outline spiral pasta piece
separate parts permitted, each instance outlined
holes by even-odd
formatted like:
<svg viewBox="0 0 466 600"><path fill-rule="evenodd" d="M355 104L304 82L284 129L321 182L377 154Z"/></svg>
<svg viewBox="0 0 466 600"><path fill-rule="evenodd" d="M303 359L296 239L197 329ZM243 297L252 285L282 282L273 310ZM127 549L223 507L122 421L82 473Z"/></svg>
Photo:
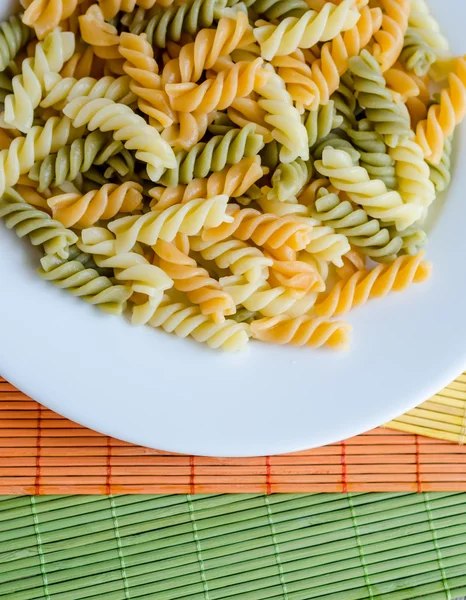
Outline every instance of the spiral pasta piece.
<svg viewBox="0 0 466 600"><path fill-rule="evenodd" d="M108 99L123 104L129 105L135 102L136 98L135 94L130 89L130 79L127 75L116 78L109 75L99 79L88 77L77 79L73 77L63 78L57 74L57 78L46 78L46 86L47 94L39 105L44 108L54 108L60 110L68 103L77 98L86 97L90 100L102 98Z"/></svg>
<svg viewBox="0 0 466 600"><path fill-rule="evenodd" d="M254 282L267 277L268 273L268 267L273 264L273 260L265 256L261 250L242 241L235 239L229 239L222 241L213 243L203 241L201 237L195 237L190 239L190 244L193 251L200 252L202 258L208 261L214 261L217 266L221 269L230 269L233 275L244 276L248 282Z"/></svg>
<svg viewBox="0 0 466 600"><path fill-rule="evenodd" d="M83 139L78 139L67 145L60 148L56 154L50 154L45 158L34 163L29 173L30 179L38 183L38 191L42 192L51 187L59 187L66 181L74 181L80 173L85 173L94 165L100 165L108 163L110 167L115 167L124 175L128 174L128 169L121 169L118 159L118 154L123 151L123 144L112 139L109 140L107 135L98 130L89 134Z"/></svg>
<svg viewBox="0 0 466 600"><path fill-rule="evenodd" d="M159 265L168 276L172 278L176 289L186 293L188 299L194 304L199 305L202 314L211 316L215 323L222 323L227 315L233 315L236 311L236 306L229 294L221 289L220 283L211 277L205 269L197 265L196 261L181 250L173 243L158 240L153 248L159 258Z"/></svg>
<svg viewBox="0 0 466 600"><path fill-rule="evenodd" d="M410 137L410 125L408 116L393 100L390 92L386 87L386 83L381 70L375 58L364 49L358 57L353 57L350 61L350 67L354 80L354 88L359 103L366 111L366 117L373 124L374 130L386 137L385 141L391 146L395 145L399 138Z"/></svg>
<svg viewBox="0 0 466 600"><path fill-rule="evenodd" d="M167 296L154 313L148 324L154 327L159 327L182 338L190 336L197 341L205 343L213 349L222 348L228 351L237 351L243 349L248 342L250 335L249 326L245 323L238 323L231 319L227 319L222 323L216 323L209 317L201 313L199 307L180 302L174 302Z"/></svg>
<svg viewBox="0 0 466 600"><path fill-rule="evenodd" d="M397 60L403 48L405 36L408 26L408 19L410 11L410 0L379 0L379 5L383 9L384 13L381 29L374 34L375 42L373 49L373 53L380 65L383 72L389 69Z"/></svg>
<svg viewBox="0 0 466 600"><path fill-rule="evenodd" d="M83 45L82 47L77 48L73 55L71 57L64 65L59 74L64 78L72 77L76 79L79 79L87 77L92 77L96 78L103 75L104 67L103 60L96 55L92 46Z"/></svg>
<svg viewBox="0 0 466 600"><path fill-rule="evenodd" d="M106 20L107 19L113 19L120 11L125 12L130 16L133 11L137 11L136 7L139 7L139 10L145 11L150 9L157 4L166 7L172 5L175 0L99 0L99 5ZM128 26L128 22L124 23Z"/></svg>
<svg viewBox="0 0 466 600"><path fill-rule="evenodd" d="M403 102L405 105L409 99L416 98L420 95L420 89L418 83L418 78L404 69L400 63L396 63L393 67L386 71L384 75L387 86L391 93L394 100L398 103Z"/></svg>
<svg viewBox="0 0 466 600"><path fill-rule="evenodd" d="M306 113L304 117L304 124L307 132L309 148L313 148L318 141L325 138L335 129L340 127L343 123L343 117L337 114L335 104L332 99L326 106L322 106L315 110L312 110Z"/></svg>
<svg viewBox="0 0 466 600"><path fill-rule="evenodd" d="M308 99L306 107L310 110L316 110L318 106L327 104L332 94L337 90L340 83L340 77L347 71L350 58L358 55L362 49L368 45L374 32L381 28L382 14L379 8L370 8L366 6L362 8L359 20L353 28L337 36L332 40L323 44L319 58L313 61L311 65L311 75L308 79L307 86L313 92L308 94Z"/></svg>
<svg viewBox="0 0 466 600"><path fill-rule="evenodd" d="M449 186L451 179L451 164L452 142L452 138L446 138L442 158L438 165L433 165L428 163L430 168L430 178L437 192L444 192Z"/></svg>
<svg viewBox="0 0 466 600"><path fill-rule="evenodd" d="M233 123L241 128L251 124L255 125L255 129L256 133L262 136L264 143L268 144L273 141L272 131L273 127L265 121L268 113L260 107L258 101L250 97L246 98L236 98L227 111L228 117Z"/></svg>
<svg viewBox="0 0 466 600"><path fill-rule="evenodd" d="M298 159L290 163L280 164L275 170L271 178L272 188L263 188L263 192L265 192L268 199L282 202L286 202L296 197L309 180L312 174L312 166L301 160L302 159Z"/></svg>
<svg viewBox="0 0 466 600"><path fill-rule="evenodd" d="M394 190L388 190L383 181L375 179L371 180L367 172L363 167L355 166L349 154L345 151L329 147L324 150L322 160L315 162L315 167L320 174L329 178L333 186L338 190L346 192L352 201L362 206L368 215L389 224L394 223L398 230L406 229L421 217L424 208L418 203L404 203L399 193Z"/></svg>
<svg viewBox="0 0 466 600"><path fill-rule="evenodd" d="M155 129L147 124L143 118L136 114L127 106L105 98L92 100L85 97L79 97L67 104L63 110L64 114L72 119L75 127L86 125L91 132L97 129L104 132L112 131L115 140L124 141L125 148L136 151L135 157L147 164L148 176L157 181L163 168L173 168L176 164L175 155L167 142L163 140Z"/></svg>
<svg viewBox="0 0 466 600"><path fill-rule="evenodd" d="M231 69L220 71L215 78L209 79L200 84L192 83L183 83L167 84L165 88L170 100L172 108L177 111L190 112L198 111L209 114L215 110L223 110L227 108L238 98L245 97L253 91L254 87L260 85L264 80L264 73L262 69L263 60L259 58L252 62L240 62L236 64L231 63Z"/></svg>
<svg viewBox="0 0 466 600"><path fill-rule="evenodd" d="M312 264L301 260L279 260L274 258L270 270L269 283L276 288L281 286L299 292L321 292L325 290L325 283L318 271Z"/></svg>
<svg viewBox="0 0 466 600"><path fill-rule="evenodd" d="M334 231L345 235L351 245L370 258L378 262L391 262L396 258L403 246L402 238L397 233L381 227L378 219L370 219L363 208L356 208L347 200L340 199L337 194L328 192L325 188L321 188L314 196L310 212L311 216L325 225L331 227Z"/></svg>
<svg viewBox="0 0 466 600"><path fill-rule="evenodd" d="M114 217L119 213L131 213L140 209L142 205L142 186L134 182L127 182L120 185L111 183L103 185L100 189L91 191L83 195L74 193L68 193L51 197L47 202L52 211L53 217L67 227L83 228L93 226L98 220L108 220Z"/></svg>
<svg viewBox="0 0 466 600"><path fill-rule="evenodd" d="M437 57L445 57L449 52L449 45L447 40L441 33L438 22L433 18L427 5L425 0L410 0L410 10L408 22L409 26L420 36L429 47L433 49Z"/></svg>
<svg viewBox="0 0 466 600"><path fill-rule="evenodd" d="M81 252L75 246L71 249L69 258L64 260L54 256L47 256L41 259L41 267L38 272L43 279L51 282L58 287L66 290L73 295L79 297L88 303L97 307L107 313L119 316L123 313L126 303L132 292L128 286L114 284L108 277L102 275L95 269L90 256Z"/></svg>
<svg viewBox="0 0 466 600"><path fill-rule="evenodd" d="M122 67L124 61L119 52L119 34L117 28L110 23L106 22L101 9L98 5L94 4L87 9L86 13L78 17L80 32L83 40L92 47L93 51L97 57L104 59L106 68L115 74L124 75Z"/></svg>
<svg viewBox="0 0 466 600"><path fill-rule="evenodd" d="M27 7L23 16L23 23L28 26L34 29L38 39L42 40L51 32L58 27L61 21L69 18L76 9L79 0L33 0L27 3Z"/></svg>
<svg viewBox="0 0 466 600"><path fill-rule="evenodd" d="M14 229L18 237L28 236L33 246L43 246L45 252L64 258L68 257L70 246L78 240L76 235L46 213L28 204L19 193L11 188L7 188L0 198L0 218L3 218L8 229Z"/></svg>
<svg viewBox="0 0 466 600"><path fill-rule="evenodd" d="M395 168L398 186L397 188L402 198L405 203L420 203L425 210L429 207L436 197L435 187L430 180L430 169L424 158L422 149L414 139L409 140L401 140L396 147L390 149L389 153L395 163Z"/></svg>
<svg viewBox="0 0 466 600"><path fill-rule="evenodd" d="M70 119L63 117L52 117L46 121L44 125L32 127L25 136L16 137L11 143L7 149L0 151L0 197L7 187L14 186L19 180L21 175L28 173L36 161L45 159L49 154L57 152L59 148L71 142L80 135L79 131L72 127Z"/></svg>
<svg viewBox="0 0 466 600"><path fill-rule="evenodd" d="M310 102L314 95L315 86L312 80L312 70L310 65L306 62L304 54L300 49L286 56L278 56L272 59L271 64L277 69L277 73L285 83L287 91L301 114L305 106L309 106Z"/></svg>
<svg viewBox="0 0 466 600"><path fill-rule="evenodd" d="M261 97L258 101L259 106L268 113L264 118L267 123L273 126L272 135L276 141L283 145L280 151L280 160L285 163L291 162L297 158L308 160L309 156L309 149L306 129L302 123L299 112L293 105L291 97L286 90L285 85L279 76L271 70L267 80L264 84L256 86L256 91Z"/></svg>
<svg viewBox="0 0 466 600"><path fill-rule="evenodd" d="M176 204L183 203L196 198L203 197L208 198L223 194L235 198L244 195L263 174L263 169L260 165L260 159L257 155L249 158L245 158L235 165L226 167L222 170L212 174L206 179L194 179L186 185L181 184L172 188L157 186L148 191L153 200L151 207L156 210L161 210Z"/></svg>
<svg viewBox="0 0 466 600"><path fill-rule="evenodd" d="M397 292L403 291L413 283L425 282L429 277L431 270L431 264L424 260L424 252L420 251L416 256L402 256L398 258L390 265L379 265L370 271L364 270L358 271L346 281L340 281L332 289L326 298L315 304L313 311L317 316L325 317L338 316L344 314L353 308L357 308L371 299L384 297L392 291Z"/></svg>
<svg viewBox="0 0 466 600"><path fill-rule="evenodd" d="M265 316L275 316L285 314L292 316L299 316L306 313L314 304L317 296L317 293L298 293L294 290L289 289L282 287L272 287L262 279L255 282L248 282L244 276L234 276L224 277L220 281L224 290L230 294L237 306L242 305L248 310L254 312L259 312Z"/></svg>
<svg viewBox="0 0 466 600"><path fill-rule="evenodd" d="M147 40L145 34L138 35L122 32L120 39L119 52L126 59L122 69L131 77L130 89L138 98L138 106L141 111L146 114L154 121L154 125L160 125L165 128L170 126L176 119L165 91L162 85L162 81L158 71L158 66L155 60L152 47Z"/></svg>
<svg viewBox="0 0 466 600"><path fill-rule="evenodd" d="M168 62L163 69L162 78L165 83L178 83L197 82L203 74L204 70L212 68L220 58L228 56L236 49L247 45L254 41L247 15L239 11L235 17L227 16L222 17L216 25L215 29L203 29L197 33L194 42L183 45L180 50L179 56Z"/></svg>
<svg viewBox="0 0 466 600"><path fill-rule="evenodd" d="M305 346L315 348L326 346L335 349L342 349L347 348L352 327L348 323L328 321L324 318L314 318L306 316L292 318L283 315L274 317L256 320L251 323L252 338L270 343L283 345L287 344L300 347Z"/></svg>
<svg viewBox="0 0 466 600"><path fill-rule="evenodd" d="M226 4L225 0L196 0L192 1L188 1L180 5L175 4L167 8L159 7L155 5L151 12L151 17L147 23L139 23L132 29L132 33L138 34L144 32L150 44L159 48L165 48L168 40L179 42L183 33L196 34L200 29L209 27L213 24L215 20L222 16L222 12Z"/></svg>
<svg viewBox="0 0 466 600"><path fill-rule="evenodd" d="M34 110L39 104L45 90L45 79L48 74L57 73L62 69L63 65L73 54L75 45L74 35L69 32L61 32L57 30L48 35L44 41L37 44L34 57L25 59L22 65L22 73L14 77L12 81L13 93L5 98L4 117L5 122L22 132L26 132L32 127L34 116Z"/></svg>
<svg viewBox="0 0 466 600"><path fill-rule="evenodd" d="M292 250L303 250L310 242L313 226L309 221L292 216L280 217L273 214L264 214L254 209L241 209L236 205L228 205L227 217L221 224L205 229L202 233L202 239L207 242L216 242L224 240L232 236L243 241L251 240L259 246L274 250L286 247Z"/></svg>
<svg viewBox="0 0 466 600"><path fill-rule="evenodd" d="M271 60L274 56L290 54L298 48L310 48L319 42L325 42L335 37L341 32L353 28L359 17L359 12L352 10L352 0L344 0L338 7L328 1L319 12L309 10L300 17L286 17L277 26L263 21L254 29L254 35L261 48L261 54L267 60Z"/></svg>
<svg viewBox="0 0 466 600"><path fill-rule="evenodd" d="M28 43L31 37L32 30L24 24L20 15L14 15L0 23L0 72L5 71L11 61L15 59L20 50Z"/></svg>
<svg viewBox="0 0 466 600"><path fill-rule="evenodd" d="M204 229L215 228L225 221L230 219L226 212L228 196L220 195L208 199L200 198L192 200L180 205L175 205L160 211L154 211L141 215L123 217L112 222L107 226L117 236L116 245L119 252L129 251L137 241L152 246L160 239L169 242L173 241L178 233L183 233L190 236L197 235Z"/></svg>
<svg viewBox="0 0 466 600"><path fill-rule="evenodd" d="M441 160L446 139L452 135L456 126L461 123L466 115L466 55L457 59L455 65L455 72L450 73L448 78L449 86L441 92L439 104L435 104L430 107L426 119L417 124L416 133L416 140L421 147L425 156L433 165L437 165Z"/></svg>
<svg viewBox="0 0 466 600"><path fill-rule="evenodd" d="M130 287L132 291L147 296L147 301L133 309L133 324L144 324L162 300L164 292L173 286L173 282L169 275L160 268L150 263L143 255L136 252L118 252L114 235L105 228L97 227L91 227L82 231L82 240L77 242L78 247L84 252L91 254L99 267L113 269L117 281L125 282Z"/></svg>
<svg viewBox="0 0 466 600"><path fill-rule="evenodd" d="M347 129L347 134L356 149L360 154L360 166L366 169L371 178L382 180L388 189L395 189L397 185L395 162L393 155L389 153L383 137L378 133L372 130L370 122L366 120L362 120L358 122L358 129Z"/></svg>
<svg viewBox="0 0 466 600"><path fill-rule="evenodd" d="M430 68L435 62L437 57L434 51L414 28L408 27L404 40L403 48L399 58L400 62L409 70L414 72L419 77L425 76L429 72Z"/></svg>
<svg viewBox="0 0 466 600"><path fill-rule="evenodd" d="M210 173L220 171L228 165L237 164L241 159L256 156L258 152L264 145L262 136L255 133L255 126L251 124L241 129L230 130L225 136L215 136L207 142L197 143L189 152L183 151L176 154L177 166L166 171L160 178L160 182L167 187L175 186L179 183L186 184L196 178L206 177Z"/></svg>
<svg viewBox="0 0 466 600"><path fill-rule="evenodd" d="M274 21L274 20L289 17L302 17L309 9L308 4L302 0L257 0L252 3L251 7L257 15L264 16L267 20Z"/></svg>
<svg viewBox="0 0 466 600"><path fill-rule="evenodd" d="M335 109L336 115L342 119L340 127L344 130L357 127L357 120L355 114L358 108L357 102L354 93L353 79L350 73L346 72L341 79L338 88L332 95L329 104L333 102Z"/></svg>

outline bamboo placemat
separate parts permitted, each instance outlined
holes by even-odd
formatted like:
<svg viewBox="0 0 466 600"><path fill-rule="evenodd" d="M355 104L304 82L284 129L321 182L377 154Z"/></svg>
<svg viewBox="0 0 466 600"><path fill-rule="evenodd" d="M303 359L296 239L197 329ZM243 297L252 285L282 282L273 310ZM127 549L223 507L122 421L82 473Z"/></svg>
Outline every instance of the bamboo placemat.
<svg viewBox="0 0 466 600"><path fill-rule="evenodd" d="M2 379L0 385L0 494L49 494L194 493L355 492L466 491L466 447L451 443L381 428L336 444L288 455L246 458L213 458L185 456L135 446L91 431L64 418L34 402Z"/></svg>
<svg viewBox="0 0 466 600"><path fill-rule="evenodd" d="M386 425L388 427L407 432L414 433L463 444L466 440L466 372L436 395L416 408Z"/></svg>
<svg viewBox="0 0 466 600"><path fill-rule="evenodd" d="M28 497L0 499L0 598L19 600L76 600L92 598L96 600L226 600L230 598L245 600L371 600L449 600L466 594L466 494L317 494L311 495L128 496Z"/></svg>

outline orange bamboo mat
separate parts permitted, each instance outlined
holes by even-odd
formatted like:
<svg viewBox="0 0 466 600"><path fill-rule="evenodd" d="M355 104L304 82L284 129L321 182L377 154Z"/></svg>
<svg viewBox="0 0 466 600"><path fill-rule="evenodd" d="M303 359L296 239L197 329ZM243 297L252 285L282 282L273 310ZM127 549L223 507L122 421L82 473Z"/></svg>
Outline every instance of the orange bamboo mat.
<svg viewBox="0 0 466 600"><path fill-rule="evenodd" d="M345 441L320 448L287 455L245 458L213 458L179 455L132 445L94 432L72 422L43 407L0 378L0 494L220 493L237 492L365 492L466 491L466 448L452 443L380 428Z"/></svg>

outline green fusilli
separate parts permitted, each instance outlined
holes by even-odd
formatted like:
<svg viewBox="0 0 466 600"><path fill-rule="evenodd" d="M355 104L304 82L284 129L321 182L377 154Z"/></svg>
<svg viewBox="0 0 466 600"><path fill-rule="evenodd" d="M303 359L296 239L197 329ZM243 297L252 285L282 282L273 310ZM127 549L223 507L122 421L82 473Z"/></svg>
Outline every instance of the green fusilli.
<svg viewBox="0 0 466 600"><path fill-rule="evenodd" d="M67 258L69 253L69 247L76 242L78 238L71 230L67 229L60 223L52 218L46 213L28 204L19 193L8 187L0 199L0 218L3 218L8 229L14 229L19 238L28 236L33 246L43 246L45 254L57 255L62 258Z"/></svg>
<svg viewBox="0 0 466 600"><path fill-rule="evenodd" d="M118 285L114 284L109 278L99 273L94 267L93 259L87 254L73 246L70 250L70 254L67 260L61 259L54 256L47 256L42 259L38 274L45 280L50 281L59 288L66 289L69 293L82 299L88 303L96 306L106 313L117 315L121 315L132 292L130 286Z"/></svg>

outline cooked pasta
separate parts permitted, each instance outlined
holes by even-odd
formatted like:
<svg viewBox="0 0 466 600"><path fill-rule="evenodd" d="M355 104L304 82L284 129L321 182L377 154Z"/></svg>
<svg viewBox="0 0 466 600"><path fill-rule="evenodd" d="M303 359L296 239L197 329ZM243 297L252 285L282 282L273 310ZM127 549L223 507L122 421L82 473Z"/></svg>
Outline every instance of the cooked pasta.
<svg viewBox="0 0 466 600"><path fill-rule="evenodd" d="M29 172L30 179L38 183L38 190L42 192L51 187L60 187L66 181L73 181L78 178L80 173L85 173L91 169L93 165L100 165L107 164L119 171L121 175L126 176L130 170L125 164L120 164L119 156L124 150L123 144L110 138L99 130L88 134L85 138L77 139L71 143L60 148L56 153L47 155L44 159L36 161Z"/></svg>
<svg viewBox="0 0 466 600"><path fill-rule="evenodd" d="M441 92L439 104L435 104L430 107L426 119L417 124L416 133L416 138L426 157L434 166L440 162L443 152L445 140L453 134L455 127L466 117L466 55L456 60L455 71L449 74L449 86Z"/></svg>
<svg viewBox="0 0 466 600"><path fill-rule="evenodd" d="M430 178L437 192L444 192L449 186L451 179L451 164L452 142L451 138L445 139L443 155L440 161L437 165L430 164L427 160L430 170Z"/></svg>
<svg viewBox="0 0 466 600"><path fill-rule="evenodd" d="M70 120L66 117L52 117L46 121L44 125L32 127L25 136L19 136L14 139L7 149L0 151L0 197L4 192L6 187L15 185L19 180L21 175L28 173L36 161L45 159L49 154L58 152L59 148L71 142L80 136L79 130L73 128Z"/></svg>
<svg viewBox="0 0 466 600"><path fill-rule="evenodd" d="M61 21L68 19L76 9L79 0L32 0L32 2L26 2L26 9L22 19L24 24L34 28L36 34L39 40L43 39L48 34L58 27Z"/></svg>
<svg viewBox="0 0 466 600"><path fill-rule="evenodd" d="M357 204L361 205L369 216L387 223L395 223L398 230L406 229L422 216L422 206L416 203L405 204L397 191L393 190L389 191L383 181L375 179L371 180L367 172L363 167L355 166L349 154L345 151L329 147L324 150L322 160L316 161L315 166L318 172L322 175L329 178L332 184L336 189L346 192L351 200Z"/></svg>
<svg viewBox="0 0 466 600"><path fill-rule="evenodd" d="M234 314L236 310L236 306L231 296L221 288L220 283L209 275L207 271L198 265L194 259L181 249L173 242L166 242L159 239L153 247L159 259L158 263L163 271L172 278L176 289L185 293L189 301L199 306L202 314L211 316L215 323L222 323L226 316Z"/></svg>
<svg viewBox="0 0 466 600"><path fill-rule="evenodd" d="M107 313L115 315L121 315L132 292L128 286L115 284L107 277L101 274L92 266L88 266L91 261L90 256L72 247L69 258L63 259L55 255L50 255L41 259L41 266L38 272L43 279L51 282L58 287L66 290L73 295L82 299L86 302L97 307Z"/></svg>
<svg viewBox="0 0 466 600"><path fill-rule="evenodd" d="M303 250L309 243L311 239L313 224L308 221L293 216L279 217L273 214L265 214L253 209L241 209L236 205L229 205L226 215L222 222L203 231L202 239L209 242L220 241L233 236L243 241L251 240L257 245L276 250L285 246L293 250Z"/></svg>
<svg viewBox="0 0 466 600"><path fill-rule="evenodd" d="M424 0L20 0L24 11L0 24L0 177L0 219L21 238L28 238L41 254L39 276L111 314L127 313L135 326L145 324L219 348L239 351L251 339L293 346L347 348L351 325L330 318L430 277L431 265L423 259L433 201L451 182L453 131L466 115L466 56L454 58ZM443 89L436 95L431 84L444 82Z"/></svg>
<svg viewBox="0 0 466 600"><path fill-rule="evenodd" d="M160 6L155 5L151 12L151 17L148 22L136 25L131 32L136 33L145 32L149 43L160 48L165 48L168 40L179 42L183 33L194 34L203 28L211 26L217 18L221 17L224 3L218 0L195 0L193 1L188 1L180 5L174 4L166 9Z"/></svg>
<svg viewBox="0 0 466 600"><path fill-rule="evenodd" d="M45 80L48 74L59 73L66 60L70 58L74 51L75 43L74 35L70 32L62 32L55 30L49 34L44 41L37 44L34 57L28 58L22 63L22 73L14 77L12 81L13 93L5 98L4 115L5 122L24 133L32 126L34 118L34 111L41 101L45 87Z"/></svg>
<svg viewBox="0 0 466 600"><path fill-rule="evenodd" d="M53 108L62 110L66 104L77 98L86 97L90 100L102 98L109 99L118 103L130 105L135 102L136 97L130 89L130 78L126 76L116 77L108 76L97 79L90 77L85 77L78 79L71 77L64 78L57 76L56 80L52 83L52 78L49 78L46 87L47 94L39 105L44 108Z"/></svg>
<svg viewBox="0 0 466 600"><path fill-rule="evenodd" d="M158 65L154 58L153 50L146 38L145 34L137 35L123 32L120 38L119 52L126 59L122 69L131 77L130 89L138 98L138 106L141 111L150 117L152 122L165 128L170 126L176 119L166 93L163 88L161 78L158 72Z"/></svg>
<svg viewBox="0 0 466 600"><path fill-rule="evenodd" d="M0 72L4 72L10 62L14 60L19 52L29 41L32 35L32 31L23 21L20 15L13 15L7 20L3 21L0 25Z"/></svg>
<svg viewBox="0 0 466 600"><path fill-rule="evenodd" d="M430 180L430 172L429 167L424 158L422 148L418 145L414 139L406 140L400 140L396 147L390 149L389 153L395 164L395 170L397 178L397 188L405 203L420 203L426 210L434 200L436 195L434 184Z"/></svg>
<svg viewBox="0 0 466 600"><path fill-rule="evenodd" d="M255 126L251 124L241 129L233 129L223 136L215 136L207 142L201 142L195 145L189 152L182 151L176 154L177 166L166 171L160 178L160 183L167 187L172 187L179 183L186 184L196 178L206 177L210 173L220 171L227 165L236 165L242 158L255 156L263 146L263 137L255 133Z"/></svg>
<svg viewBox="0 0 466 600"><path fill-rule="evenodd" d="M118 251L129 251L137 241L152 246L160 239L167 241L173 241L178 233L183 233L187 235L198 235L203 228L207 229L217 227L225 221L231 219L226 212L226 207L229 197L225 195L219 195L208 199L200 198L189 201L181 205L176 205L160 211L156 210L142 215L123 217L110 223L109 228L117 237L116 243Z"/></svg>
<svg viewBox="0 0 466 600"><path fill-rule="evenodd" d="M399 105L395 104L390 93L386 88L386 83L381 70L375 58L367 51L363 51L359 57L355 57L350 60L350 69L354 78L354 88L359 104L365 109L367 119L372 122L375 130L386 137L386 142L390 145L395 145L399 137L409 136L410 132L409 118ZM389 143L388 138L395 138Z"/></svg>
<svg viewBox="0 0 466 600"><path fill-rule="evenodd" d="M313 96L310 100L309 109L314 110L320 105L326 105L331 95L338 89L341 76L347 71L350 58L358 55L362 49L368 45L374 33L380 28L382 21L382 13L379 7L371 8L366 6L362 8L359 19L354 27L323 44L319 58L311 63L312 72Z"/></svg>
<svg viewBox="0 0 466 600"><path fill-rule="evenodd" d="M0 199L0 217L3 218L8 229L14 229L19 238L28 236L31 243L35 246L42 246L46 254L55 255L67 259L70 246L76 242L78 238L74 233L44 212L32 206L25 201L20 194L11 188L7 188Z"/></svg>
<svg viewBox="0 0 466 600"><path fill-rule="evenodd" d="M165 83L196 82L200 79L206 69L211 69L220 58L228 56L236 49L246 46L254 41L251 28L246 14L239 12L235 17L225 16L220 19L215 28L206 28L199 31L192 43L187 43L180 48L179 55L168 62L163 69L162 78Z"/></svg>
<svg viewBox="0 0 466 600"><path fill-rule="evenodd" d="M382 71L386 71L395 63L403 48L405 36L408 25L408 19L410 11L410 0L379 0L378 3L384 12L381 29L374 34L376 43L373 49L374 55L381 66Z"/></svg>
<svg viewBox="0 0 466 600"><path fill-rule="evenodd" d="M263 252L258 248L236 239L229 239L218 242L203 241L201 237L195 237L190 240L192 250L200 253L203 259L210 261L214 261L220 269L230 269L233 275L244 276L250 282L254 282L268 277L268 267L273 264L272 259L265 256Z"/></svg>
<svg viewBox="0 0 466 600"><path fill-rule="evenodd" d="M422 77L428 73L430 68L436 62L436 53L417 31L416 29L409 27L404 38L403 48L400 57L400 62L405 65L407 69L414 72L418 76Z"/></svg>
<svg viewBox="0 0 466 600"><path fill-rule="evenodd" d="M424 252L420 251L416 256L402 256L398 258L390 265L380 265L370 271L364 270L358 271L347 280L338 282L324 299L314 305L313 311L316 315L324 317L339 316L361 305L374 298L381 298L393 291L398 292L402 291L412 284L425 281L430 275L431 265L424 260Z"/></svg>
<svg viewBox="0 0 466 600"><path fill-rule="evenodd" d="M133 182L127 182L120 185L111 183L103 185L101 189L91 191L83 195L74 193L67 193L50 197L47 202L52 212L53 217L59 221L66 227L84 228L93 225L98 221L111 219L119 213L132 213L142 208L142 186Z"/></svg>
<svg viewBox="0 0 466 600"><path fill-rule="evenodd" d="M377 262L389 262L394 260L403 246L402 238L396 233L392 234L388 229L381 227L379 220L369 218L364 209L354 207L350 201L342 199L335 193L330 193L323 187L316 193L310 190L311 202L311 216L332 228L336 232L346 236L350 245Z"/></svg>
<svg viewBox="0 0 466 600"><path fill-rule="evenodd" d="M299 157L306 161L309 157L309 148L306 129L302 123L299 112L293 105L292 99L288 93L282 80L275 72L270 71L266 81L257 85L256 90L260 97L258 104L266 113L264 120L273 127L272 135L282 146L280 153L280 160L285 163L290 162Z"/></svg>
<svg viewBox="0 0 466 600"><path fill-rule="evenodd" d="M161 328L182 338L190 336L197 341L205 343L211 348L216 349L220 348L230 351L236 351L245 347L250 336L249 326L245 323L238 323L231 319L227 319L221 323L216 323L209 317L201 313L199 308L188 303L171 301L168 295L154 313L149 322L150 326Z"/></svg>
<svg viewBox="0 0 466 600"><path fill-rule="evenodd" d="M180 184L174 187L157 186L148 191L152 198L151 207L156 210L164 209L179 203L183 203L196 198L203 197L208 198L214 196L225 194L232 198L240 197L247 192L263 174L263 169L260 165L259 157L243 158L235 165L226 167L222 170L211 174L208 178L194 179L186 185Z"/></svg>
<svg viewBox="0 0 466 600"><path fill-rule="evenodd" d="M113 269L117 281L123 282L135 293L141 294L146 297L145 302L137 306L133 311L133 324L145 324L162 300L164 292L173 286L173 282L169 275L159 267L149 262L141 253L134 252L118 252L114 235L107 229L99 227L93 227L83 230L81 239L77 244L80 250L92 255L97 267Z"/></svg>
<svg viewBox="0 0 466 600"><path fill-rule="evenodd" d="M275 316L285 314L296 316L300 316L306 313L314 305L317 293L303 293L297 294L296 291L283 287L271 287L265 280L259 280L255 282L248 282L245 277L233 275L220 279L223 289L230 294L237 306L241 305L248 310L254 312L258 312L265 316Z"/></svg>
<svg viewBox="0 0 466 600"><path fill-rule="evenodd" d="M236 99L248 96L261 82L266 81L266 75L263 71L262 66L263 60L258 58L252 62L244 61L230 64L228 69L221 70L214 78L210 78L200 84L192 83L183 83L167 84L165 88L170 99L171 105L174 110L184 112L194 112L211 113L217 110L226 110Z"/></svg>
<svg viewBox="0 0 466 600"><path fill-rule="evenodd" d="M322 9L318 12L311 10L306 11L301 17L286 17L277 25L266 22L259 21L254 30L254 35L261 48L262 55L266 60L270 60L275 56L282 56L292 53L298 48L310 48L319 42L327 41L333 38L341 32L351 29L356 23L360 14L352 9L353 0L344 0L338 7L330 2L326 2Z"/></svg>
<svg viewBox="0 0 466 600"><path fill-rule="evenodd" d="M280 164L275 170L271 178L272 188L262 188L266 193L268 199L275 200L282 202L286 202L295 197L296 197L309 180L312 174L312 167L300 158L290 163Z"/></svg>
<svg viewBox="0 0 466 600"><path fill-rule="evenodd" d="M306 316L292 318L282 315L274 317L256 320L251 323L252 338L267 342L277 344L289 344L295 346L306 346L314 348L325 346L336 349L347 348L349 340L349 335L352 329L349 324L342 322L334 322L321 318L314 318Z"/></svg>
<svg viewBox="0 0 466 600"><path fill-rule="evenodd" d="M394 155L389 154L383 137L372 129L370 122L366 120L359 120L357 129L347 129L347 134L351 140L354 146L360 152L360 165L366 169L371 178L382 180L388 189L395 189L397 184Z"/></svg>
<svg viewBox="0 0 466 600"><path fill-rule="evenodd" d="M86 97L79 97L67 104L63 110L64 114L72 119L75 127L86 125L91 132L97 129L104 132L112 130L115 140L124 142L125 148L136 151L135 156L147 164L148 175L156 182L164 168L173 168L177 162L169 145L163 140L155 129L149 126L143 118L136 114L127 106L105 98L90 100Z"/></svg>

